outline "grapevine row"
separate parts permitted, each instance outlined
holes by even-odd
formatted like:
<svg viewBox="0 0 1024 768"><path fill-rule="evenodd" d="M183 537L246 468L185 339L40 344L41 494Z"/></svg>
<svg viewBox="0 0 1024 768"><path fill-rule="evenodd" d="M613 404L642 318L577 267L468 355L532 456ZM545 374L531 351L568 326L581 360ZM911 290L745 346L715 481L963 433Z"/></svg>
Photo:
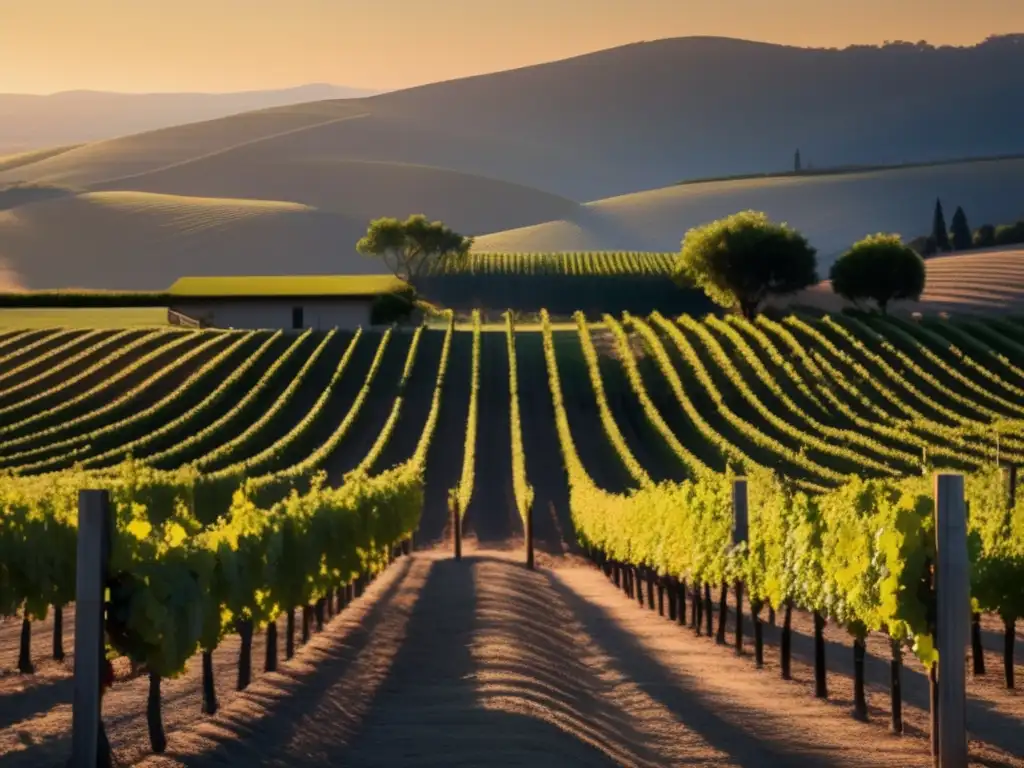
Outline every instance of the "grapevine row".
<svg viewBox="0 0 1024 768"><path fill-rule="evenodd" d="M651 484L652 480L634 456L621 432L609 406L604 388L600 370L598 356L592 340L585 315L580 311L574 315L577 325L577 331L605 435L609 439L632 478L641 486Z"/></svg>
<svg viewBox="0 0 1024 768"><path fill-rule="evenodd" d="M461 476L455 491L459 513L464 516L472 497L474 487L476 456L476 437L477 433L481 346L481 316L478 310L473 311L471 386Z"/></svg>
<svg viewBox="0 0 1024 768"><path fill-rule="evenodd" d="M518 369L515 340L515 330L511 312L505 312L507 348L509 367L510 407L509 412L511 440L513 489L517 508L525 529L533 503L534 491L527 478L519 398Z"/></svg>

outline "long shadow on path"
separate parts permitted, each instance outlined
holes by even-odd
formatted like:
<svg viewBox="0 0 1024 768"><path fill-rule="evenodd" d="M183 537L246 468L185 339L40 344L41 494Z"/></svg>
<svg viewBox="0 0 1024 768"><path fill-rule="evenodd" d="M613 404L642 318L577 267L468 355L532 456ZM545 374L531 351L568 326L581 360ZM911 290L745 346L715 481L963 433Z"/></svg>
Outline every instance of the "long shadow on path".
<svg viewBox="0 0 1024 768"><path fill-rule="evenodd" d="M523 570L517 565L484 557L468 557L461 560L435 560L409 622L408 639L397 656L350 751L338 756L337 764L387 767L400 766L599 766L616 764L591 747L557 726L536 717L485 706L480 694L482 669L474 651L480 611L478 584L482 570L488 563L499 563L498 568Z"/></svg>
<svg viewBox="0 0 1024 768"><path fill-rule="evenodd" d="M645 694L665 708L713 748L728 756L730 765L746 768L805 768L848 764L841 753L826 756L833 747L825 746L824 750L814 750L799 737L800 723L791 723L786 741L756 732L766 724L749 722L753 730L739 725L745 718L738 701L736 711L711 698L703 691L700 681L677 670L670 669L657 660L635 635L621 626L607 610L580 595L553 573L545 573L551 588L569 608L574 618L612 660L617 669L636 684Z"/></svg>

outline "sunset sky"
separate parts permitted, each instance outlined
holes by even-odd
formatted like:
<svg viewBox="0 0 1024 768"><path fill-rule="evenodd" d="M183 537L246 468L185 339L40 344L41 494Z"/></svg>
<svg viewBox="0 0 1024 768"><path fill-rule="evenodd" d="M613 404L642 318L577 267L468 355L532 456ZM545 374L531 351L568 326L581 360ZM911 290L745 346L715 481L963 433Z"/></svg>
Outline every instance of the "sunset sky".
<svg viewBox="0 0 1024 768"><path fill-rule="evenodd" d="M317 81L371 88L394 88L545 61L635 41L687 35L718 35L800 45L833 46L898 39L956 44L972 44L993 33L1024 31L1024 0L974 0L968 3L911 0L0 0L0 92L46 93L72 89L135 91L219 91L282 87Z"/></svg>

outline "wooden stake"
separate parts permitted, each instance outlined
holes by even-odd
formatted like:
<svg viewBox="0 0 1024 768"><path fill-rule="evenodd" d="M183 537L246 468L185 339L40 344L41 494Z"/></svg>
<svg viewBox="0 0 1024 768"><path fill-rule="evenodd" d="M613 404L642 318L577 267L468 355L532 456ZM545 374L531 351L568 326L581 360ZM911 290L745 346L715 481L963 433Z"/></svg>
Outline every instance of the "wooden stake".
<svg viewBox="0 0 1024 768"><path fill-rule="evenodd" d="M96 768L98 761L101 740L101 671L105 665L104 638L104 596L110 535L109 494L103 490L82 490L79 495L76 577L73 704L72 709L72 750L71 767L76 768Z"/></svg>
<svg viewBox="0 0 1024 768"><path fill-rule="evenodd" d="M738 546L748 541L749 533L748 487L746 477L734 479L732 492L733 514L733 545ZM734 586L736 595L736 611L735 650L737 654L743 654L743 624L744 620L743 611L743 596L744 586L742 580L737 580Z"/></svg>
<svg viewBox="0 0 1024 768"><path fill-rule="evenodd" d="M533 509L532 503L527 509L525 530L526 538L526 568L533 571L535 565L534 542Z"/></svg>
<svg viewBox="0 0 1024 768"><path fill-rule="evenodd" d="M966 768L968 759L966 724L966 686L964 662L970 627L969 568L967 550L966 513L963 474L937 473L935 481L936 583L937 618L936 644L939 650L938 672L939 686L938 696L939 722L938 756L940 768Z"/></svg>
<svg viewBox="0 0 1024 768"><path fill-rule="evenodd" d="M454 538L454 558L461 561L462 553L462 542L461 517L457 499L452 499L450 504L451 522Z"/></svg>

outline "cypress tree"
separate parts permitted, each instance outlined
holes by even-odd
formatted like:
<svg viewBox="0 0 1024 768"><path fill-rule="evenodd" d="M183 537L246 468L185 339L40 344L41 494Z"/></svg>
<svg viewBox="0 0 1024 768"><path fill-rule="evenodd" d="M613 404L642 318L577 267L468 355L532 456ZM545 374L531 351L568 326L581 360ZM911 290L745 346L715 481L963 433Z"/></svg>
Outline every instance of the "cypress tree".
<svg viewBox="0 0 1024 768"><path fill-rule="evenodd" d="M937 251L950 251L949 235L945 221L941 201L937 198L933 221L932 235Z"/></svg>
<svg viewBox="0 0 1024 768"><path fill-rule="evenodd" d="M972 246L972 233L965 213L962 208L958 206L951 220L950 236L953 249L958 251L970 249Z"/></svg>

